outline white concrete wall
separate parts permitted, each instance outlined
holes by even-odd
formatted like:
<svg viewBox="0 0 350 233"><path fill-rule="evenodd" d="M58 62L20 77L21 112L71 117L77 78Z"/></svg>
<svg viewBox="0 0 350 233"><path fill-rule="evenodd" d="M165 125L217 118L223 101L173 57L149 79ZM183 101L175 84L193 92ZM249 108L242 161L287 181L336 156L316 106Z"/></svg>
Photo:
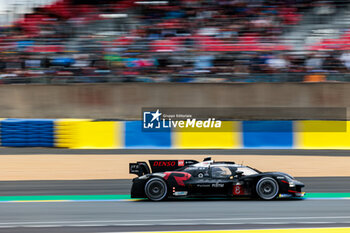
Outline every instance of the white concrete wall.
<svg viewBox="0 0 350 233"><path fill-rule="evenodd" d="M347 116L350 121L350 83L250 83L243 84L235 83L199 84L193 83L189 84L185 83L122 83L118 84L88 84L66 85L0 85L0 118L85 118L108 119L140 119L142 107L161 107L216 108L270 107L302 107L306 108L319 107L329 107L348 108ZM329 115L330 119L334 119L334 111L324 114L325 119Z"/></svg>

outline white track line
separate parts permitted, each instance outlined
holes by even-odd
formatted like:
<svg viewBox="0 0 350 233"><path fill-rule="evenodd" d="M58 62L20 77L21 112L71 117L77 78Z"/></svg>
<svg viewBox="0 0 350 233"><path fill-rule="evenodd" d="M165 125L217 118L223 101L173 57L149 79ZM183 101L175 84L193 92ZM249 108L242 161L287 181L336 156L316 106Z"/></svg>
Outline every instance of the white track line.
<svg viewBox="0 0 350 233"><path fill-rule="evenodd" d="M133 224L149 222L156 223L161 223L165 222L167 225L171 222L177 223L180 222L188 222L193 224L195 222L215 222L236 221L230 224L237 224L237 221L241 221L268 220L295 220L314 219L318 220L319 219L350 219L350 216L307 216L303 217L299 216L290 216L288 217L276 217L242 218L211 218L189 219L138 219L132 220L128 219L124 220L94 220L88 221L90 220L80 221L51 221L43 222L45 221L35 222L8 222L4 223L3 221L0 225L10 225L14 224L19 225L27 225L56 224L89 224L109 223L113 224L114 223L122 223L126 224L131 223ZM304 223L303 221L299 223ZM266 224L267 222L263 222Z"/></svg>

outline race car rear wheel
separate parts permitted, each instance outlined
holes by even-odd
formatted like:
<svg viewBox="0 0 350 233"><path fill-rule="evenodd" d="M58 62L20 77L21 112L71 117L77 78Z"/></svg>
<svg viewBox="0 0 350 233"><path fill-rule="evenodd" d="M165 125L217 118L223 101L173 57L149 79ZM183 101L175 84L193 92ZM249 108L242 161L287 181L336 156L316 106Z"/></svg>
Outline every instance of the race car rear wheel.
<svg viewBox="0 0 350 233"><path fill-rule="evenodd" d="M256 186L256 190L257 194L261 199L266 200L271 200L277 197L277 196L279 192L279 188L278 184L275 179L274 179L270 177L262 177L258 182Z"/></svg>
<svg viewBox="0 0 350 233"><path fill-rule="evenodd" d="M146 183L145 188L145 193L149 200L155 201L159 201L163 200L167 197L168 191L167 185L165 181L163 179L159 178L152 178Z"/></svg>

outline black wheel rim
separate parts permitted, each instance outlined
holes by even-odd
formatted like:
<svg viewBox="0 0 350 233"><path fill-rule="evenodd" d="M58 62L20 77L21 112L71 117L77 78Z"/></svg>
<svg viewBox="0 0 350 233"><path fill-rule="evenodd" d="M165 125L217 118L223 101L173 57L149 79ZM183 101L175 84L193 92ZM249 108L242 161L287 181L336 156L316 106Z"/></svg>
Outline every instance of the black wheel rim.
<svg viewBox="0 0 350 233"><path fill-rule="evenodd" d="M163 183L158 181L153 181L155 182L151 182L148 186L148 192L149 196L153 199L160 199L164 195L165 189L164 185Z"/></svg>
<svg viewBox="0 0 350 233"><path fill-rule="evenodd" d="M264 182L263 182L260 188L260 192L265 196L269 196L274 193L275 189L274 184L271 183L273 182L266 181Z"/></svg>
<svg viewBox="0 0 350 233"><path fill-rule="evenodd" d="M267 200L273 199L277 194L278 190L277 184L272 180L271 180L268 179L263 181L258 185L257 190L260 197Z"/></svg>

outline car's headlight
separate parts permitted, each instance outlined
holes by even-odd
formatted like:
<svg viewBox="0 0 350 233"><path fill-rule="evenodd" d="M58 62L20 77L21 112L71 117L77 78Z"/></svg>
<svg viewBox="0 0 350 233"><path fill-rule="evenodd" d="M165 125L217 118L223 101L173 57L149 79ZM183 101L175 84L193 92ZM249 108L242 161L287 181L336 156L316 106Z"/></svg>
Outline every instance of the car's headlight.
<svg viewBox="0 0 350 233"><path fill-rule="evenodd" d="M147 179L148 177L148 175L144 175L137 178L141 179Z"/></svg>

